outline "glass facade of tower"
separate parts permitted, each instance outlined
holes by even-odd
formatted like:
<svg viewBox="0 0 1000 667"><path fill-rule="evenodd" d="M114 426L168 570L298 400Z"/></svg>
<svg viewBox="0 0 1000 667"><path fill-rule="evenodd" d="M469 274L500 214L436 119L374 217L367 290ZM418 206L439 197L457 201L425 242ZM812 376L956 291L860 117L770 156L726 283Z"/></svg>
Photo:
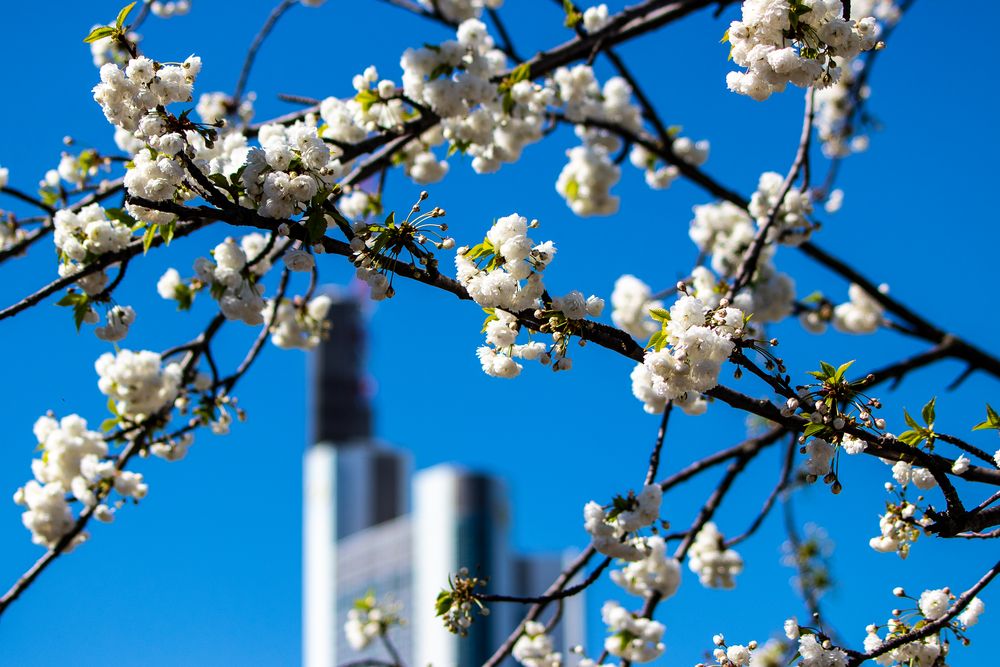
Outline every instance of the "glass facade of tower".
<svg viewBox="0 0 1000 667"><path fill-rule="evenodd" d="M434 615L433 600L450 575L462 567L490 579L490 589L520 595L539 595L559 573L563 559L557 556L530 556L511 554L507 542L509 512L504 485L494 477L444 464L412 474L409 455L376 442L372 434L372 418L363 375L364 339L360 307L355 300L338 298L330 312L330 336L315 354L312 367L313 443L304 458L304 525L303 636L306 667L330 667L365 658L389 659L387 651L376 642L359 653L347 644L343 628L354 601L370 593L402 603L405 624L389 634L404 663L415 666L433 663L435 667L474 667L482 664L519 621L520 606L496 605L488 617L478 617L466 639L450 635ZM563 648L583 641L583 598L571 598L563 606L564 621L554 639Z"/></svg>

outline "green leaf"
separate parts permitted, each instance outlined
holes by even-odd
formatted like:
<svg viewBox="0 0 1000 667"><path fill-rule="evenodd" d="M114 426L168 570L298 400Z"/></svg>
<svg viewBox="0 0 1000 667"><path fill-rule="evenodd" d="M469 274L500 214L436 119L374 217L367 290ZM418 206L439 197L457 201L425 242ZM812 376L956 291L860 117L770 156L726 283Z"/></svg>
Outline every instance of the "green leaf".
<svg viewBox="0 0 1000 667"><path fill-rule="evenodd" d="M825 374L827 378L833 378L837 372L835 368L830 364L826 362L822 361L820 363L821 369Z"/></svg>
<svg viewBox="0 0 1000 667"><path fill-rule="evenodd" d="M485 333L489 324L494 321L499 320L499 316L495 315L494 309L484 309L489 315L486 317L482 326L481 333Z"/></svg>
<svg viewBox="0 0 1000 667"><path fill-rule="evenodd" d="M583 19L583 14L578 11L574 8L572 0L563 0L563 8L566 15L564 23L565 27L572 28L578 24Z"/></svg>
<svg viewBox="0 0 1000 667"><path fill-rule="evenodd" d="M720 41L720 43L724 43L728 41L729 41L729 29L727 29L724 33Z"/></svg>
<svg viewBox="0 0 1000 667"><path fill-rule="evenodd" d="M143 236L143 251L145 255L147 253L152 243L158 229L158 225L154 223L150 223L146 228L146 230Z"/></svg>
<svg viewBox="0 0 1000 667"><path fill-rule="evenodd" d="M451 593L443 590L438 594L435 605L436 616L444 616L451 608L453 600Z"/></svg>
<svg viewBox="0 0 1000 667"><path fill-rule="evenodd" d="M194 292L186 283L180 283L175 286L174 295L178 303L178 310L190 310L194 297Z"/></svg>
<svg viewBox="0 0 1000 667"><path fill-rule="evenodd" d="M310 243L315 243L324 237L327 229L327 225L325 215L322 210L317 208L312 210L307 218L305 227L308 234Z"/></svg>
<svg viewBox="0 0 1000 667"><path fill-rule="evenodd" d="M384 225L390 228L395 226L394 217L394 211L390 211L390 212L386 218Z"/></svg>
<svg viewBox="0 0 1000 667"><path fill-rule="evenodd" d="M933 397L928 403L923 406L921 414L926 426L931 427L935 420L935 409L936 397Z"/></svg>
<svg viewBox="0 0 1000 667"><path fill-rule="evenodd" d="M808 437L816 435L824 431L828 428L825 424L819 423L809 423L805 428L803 432L803 436Z"/></svg>
<svg viewBox="0 0 1000 667"><path fill-rule="evenodd" d="M565 193L567 200L571 201L575 201L578 197L579 193L579 184L575 178L568 181L566 185Z"/></svg>
<svg viewBox="0 0 1000 667"><path fill-rule="evenodd" d="M912 429L917 430L921 430L921 426L908 412L904 407L904 418L906 422Z"/></svg>
<svg viewBox="0 0 1000 667"><path fill-rule="evenodd" d="M377 92L370 89L366 89L358 92L354 98L360 105L363 112L367 112L373 105L381 100Z"/></svg>
<svg viewBox="0 0 1000 667"><path fill-rule="evenodd" d="M107 407L110 413L115 416L119 416L116 404L113 398L108 399Z"/></svg>
<svg viewBox="0 0 1000 667"><path fill-rule="evenodd" d="M840 366L836 371L833 379L834 383L839 383L843 378L843 376L846 371L856 360L852 360Z"/></svg>
<svg viewBox="0 0 1000 667"><path fill-rule="evenodd" d="M660 351L665 343L665 336L663 331L656 331L651 337L645 349L652 349L655 351Z"/></svg>
<svg viewBox="0 0 1000 667"><path fill-rule="evenodd" d="M176 219L168 223L160 230L160 234L163 238L166 245L168 246L173 239L176 225Z"/></svg>
<svg viewBox="0 0 1000 667"><path fill-rule="evenodd" d="M135 231L134 225L139 224L135 219L124 210L119 208L109 208L104 210L107 218L131 228Z"/></svg>
<svg viewBox="0 0 1000 667"><path fill-rule="evenodd" d="M670 321L671 316L669 311L665 309L661 308L653 308L648 311L651 317L655 320L661 322L666 322Z"/></svg>
<svg viewBox="0 0 1000 667"><path fill-rule="evenodd" d="M90 311L90 305L85 301L74 305L74 321L77 331L79 331L86 317Z"/></svg>
<svg viewBox="0 0 1000 667"><path fill-rule="evenodd" d="M100 428L104 432L110 431L120 422L120 418L116 417L112 418L108 418L102 421Z"/></svg>
<svg viewBox="0 0 1000 667"><path fill-rule="evenodd" d="M109 37L115 33L115 29L109 26L101 26L93 29L83 40L86 43L92 43L101 39Z"/></svg>
<svg viewBox="0 0 1000 667"><path fill-rule="evenodd" d="M56 305L61 306L75 306L81 302L85 303L89 300L86 294L73 292L69 292L59 300Z"/></svg>
<svg viewBox="0 0 1000 667"><path fill-rule="evenodd" d="M823 293L819 291L815 291L803 299L803 303L817 303L823 300Z"/></svg>
<svg viewBox="0 0 1000 667"><path fill-rule="evenodd" d="M988 403L986 407L987 413L987 420L976 425L972 430L977 430L994 429L1000 431L1000 416Z"/></svg>
<svg viewBox="0 0 1000 667"><path fill-rule="evenodd" d="M899 441L914 447L918 446L926 438L921 433L915 430L907 430L900 434L897 438Z"/></svg>
<svg viewBox="0 0 1000 667"><path fill-rule="evenodd" d="M121 10L118 15L116 21L116 25L119 30L121 30L127 17L137 2L132 2Z"/></svg>
<svg viewBox="0 0 1000 667"><path fill-rule="evenodd" d="M502 100L502 108L505 115L511 115L516 103L513 97L509 91L504 93Z"/></svg>

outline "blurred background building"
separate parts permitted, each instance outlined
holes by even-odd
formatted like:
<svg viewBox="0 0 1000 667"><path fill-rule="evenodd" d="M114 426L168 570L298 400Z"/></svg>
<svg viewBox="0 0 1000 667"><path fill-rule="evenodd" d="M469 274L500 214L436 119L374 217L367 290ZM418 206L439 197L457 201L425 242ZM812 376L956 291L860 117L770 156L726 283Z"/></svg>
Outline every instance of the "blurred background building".
<svg viewBox="0 0 1000 667"><path fill-rule="evenodd" d="M359 654L346 643L344 625L355 600L373 591L377 598L401 602L406 623L389 634L404 663L411 666L472 667L483 663L520 620L526 608L518 604L491 605L491 615L477 618L465 639L449 633L435 615L433 602L452 574L464 566L473 573L490 577L489 591L522 596L540 596L563 568L564 555L526 555L514 553L508 543L509 510L505 486L496 477L446 464L415 472L408 452L393 448L375 438L365 375L365 326L359 301L337 294L329 315L329 338L314 352L311 366L312 438L304 459L304 570L303 595L305 667L332 667L364 658L392 661L385 648L376 642ZM564 601L562 621L554 637L558 649L584 643L584 596L575 596Z"/></svg>

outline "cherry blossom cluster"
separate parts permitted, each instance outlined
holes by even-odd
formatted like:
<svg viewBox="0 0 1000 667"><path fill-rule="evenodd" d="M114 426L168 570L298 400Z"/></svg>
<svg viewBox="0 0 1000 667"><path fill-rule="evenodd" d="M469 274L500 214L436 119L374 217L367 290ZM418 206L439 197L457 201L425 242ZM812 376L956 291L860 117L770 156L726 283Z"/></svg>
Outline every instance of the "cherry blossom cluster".
<svg viewBox="0 0 1000 667"><path fill-rule="evenodd" d="M743 571L743 558L734 550L726 547L725 540L714 522L707 522L696 535L689 551L689 569L697 575L702 585L711 588L731 589L735 587L735 576Z"/></svg>
<svg viewBox="0 0 1000 667"><path fill-rule="evenodd" d="M75 523L70 501L76 501L92 510L94 517L103 522L111 522L115 511L104 501L113 488L122 498L142 499L148 490L141 474L118 470L113 460L108 460L108 446L101 433L87 429L87 421L73 413L59 420L47 415L38 419L33 427L42 456L32 461L33 479L15 493L14 502L26 508L21 520L31 532L33 543L50 548L56 545L73 527ZM73 540L71 547L86 539L86 535L82 533Z"/></svg>
<svg viewBox="0 0 1000 667"><path fill-rule="evenodd" d="M810 333L823 334L830 323L839 332L851 334L870 334L885 325L884 308L872 295L859 285L851 283L848 290L848 301L835 306L820 295L815 295L806 300L818 302L815 306L804 310L799 317L800 323ZM888 293L888 285L882 283L877 290L883 294Z"/></svg>
<svg viewBox="0 0 1000 667"><path fill-rule="evenodd" d="M634 167L645 170L645 181L651 189L658 190L667 188L680 174L679 166L660 163L654 154L641 145L636 144L630 152L629 159ZM708 160L710 145L707 140L700 140L696 142L686 137L678 137L673 140L671 145L673 153L681 160L695 166L700 166Z"/></svg>
<svg viewBox="0 0 1000 667"><path fill-rule="evenodd" d="M661 640L665 629L663 625L657 621L640 616L625 609L616 602L608 601L603 606L601 612L603 622L607 625L609 634L605 641L604 647L609 654L631 662L640 663L650 662L661 656L666 647Z"/></svg>
<svg viewBox="0 0 1000 667"><path fill-rule="evenodd" d="M481 346L476 351L484 373L493 377L509 378L516 377L524 367L515 360L539 361L544 364L551 363L551 358L545 344L538 341L521 344L515 343L521 326L516 316L499 309L487 309L490 316L485 327L486 341L487 345Z"/></svg>
<svg viewBox="0 0 1000 667"><path fill-rule="evenodd" d="M160 135L164 128L163 117L157 109L174 103L191 101L194 81L201 69L201 59L193 55L180 64L161 64L144 56L140 56L130 60L127 66L123 69L112 63L103 64L100 70L101 82L93 88L94 98L100 105L108 121L113 125L135 133L147 140Z"/></svg>
<svg viewBox="0 0 1000 667"><path fill-rule="evenodd" d="M644 485L640 494L629 493L627 497L616 496L612 505L606 508L593 501L587 503L584 509L584 527L591 536L594 548L605 555L631 562L640 561L647 556L646 540L642 538L626 539L629 534L658 521L663 492L657 484Z"/></svg>
<svg viewBox="0 0 1000 667"><path fill-rule="evenodd" d="M562 67L556 70L547 85L554 87L567 119L576 123L575 132L583 144L566 151L569 161L557 179L556 188L573 211L580 216L609 215L618 211L619 199L609 193L620 177L620 170L611 156L621 147L621 140L608 130L592 127L589 123L609 124L637 134L642 130L642 112L632 100L634 90L623 77L611 77L600 87L591 66L581 64L570 68ZM679 175L678 166L662 164L654 154L641 145L635 145L630 154L630 160L634 166L645 171L646 182L652 189L665 189ZM685 137L671 138L671 150L681 160L698 167L707 160L709 148L708 141L695 142Z"/></svg>
<svg viewBox="0 0 1000 667"><path fill-rule="evenodd" d="M473 300L490 313L484 328L489 345L479 348L478 354L485 373L500 377L515 377L522 368L513 359L537 360L545 364L552 362L553 370L568 370L571 364L567 354L568 340L578 322L588 316L600 316L605 302L596 296L586 297L579 291L573 291L561 297L552 298L548 305L541 303L545 290L542 275L557 251L551 240L537 245L526 233L539 224L515 213L496 220L481 243L471 248L460 248L456 255L457 279L465 286ZM513 314L533 310L534 317L545 320L539 331L552 334L554 345L550 351L539 341L517 346L518 320Z"/></svg>
<svg viewBox="0 0 1000 667"><path fill-rule="evenodd" d="M873 550L883 553L896 553L904 560L909 554L911 544L915 542L922 532L920 525L915 517L918 508L914 503L904 500L897 502L887 502L885 514L881 515L879 521L880 535L870 539L869 544ZM887 488L892 486L887 483Z"/></svg>
<svg viewBox="0 0 1000 667"><path fill-rule="evenodd" d="M545 625L536 621L525 622L523 633L517 640L512 650L512 657L525 667L559 667L562 663L562 655L554 650L554 644L552 639L546 632Z"/></svg>
<svg viewBox="0 0 1000 667"><path fill-rule="evenodd" d="M645 553L641 560L626 563L621 570L613 570L610 574L612 581L631 594L643 597L658 595L660 599L667 599L675 594L680 584L681 576L681 567L678 560L667 555L665 541L661 536L655 535L645 539L643 546Z"/></svg>
<svg viewBox="0 0 1000 667"><path fill-rule="evenodd" d="M107 342L118 342L122 340L127 336L130 326L134 323L136 316L134 309L130 306L115 305L108 310L106 316L106 324L95 328L95 335L100 339Z"/></svg>
<svg viewBox="0 0 1000 667"><path fill-rule="evenodd" d="M238 244L231 236L217 245L211 253L212 259L201 257L194 262L194 269L199 285L210 286L210 294L219 301L220 310L227 319L244 321L247 325L255 326L263 323L266 303L263 298L264 286L259 280L271 267L270 255L262 256L268 244L268 238L255 233L243 237ZM184 287L178 293L178 286L184 283L174 282L175 274L164 275L158 288L163 298L176 298L185 294ZM257 258L255 264L248 263Z"/></svg>
<svg viewBox="0 0 1000 667"><path fill-rule="evenodd" d="M627 274L616 279L611 297L612 310L611 317L615 326L640 340L647 340L660 329L659 325L649 317L649 311L663 308L662 301L653 298L652 291L648 285L633 275Z"/></svg>
<svg viewBox="0 0 1000 667"><path fill-rule="evenodd" d="M705 412L706 404L701 394L717 386L721 367L735 350L735 341L739 341L745 333L747 317L741 309L730 306L726 299L720 300L717 307L711 308L697 297L685 293L672 305L669 312L661 309L651 313L661 322L661 330L654 334L642 364L632 371L633 394L643 402L647 412L662 412L667 401L672 401L691 415Z"/></svg>
<svg viewBox="0 0 1000 667"><path fill-rule="evenodd" d="M477 19L471 18L459 24L455 40L408 50L402 55L403 83L408 99L431 110L441 118L440 130L430 131L403 157L410 165L422 161L430 168L435 159L428 149L445 141L449 142L452 151L459 151L471 156L473 169L478 173L494 172L503 164L518 160L525 145L541 140L545 108L554 101L554 91L549 87L532 83L527 70L522 68L509 75L498 85L492 81L504 75L507 64L506 56L496 47L484 24ZM427 176L441 178L445 167L427 170ZM408 167L412 177L414 168Z"/></svg>
<svg viewBox="0 0 1000 667"><path fill-rule="evenodd" d="M271 342L281 349L313 349L320 343L327 326L326 317L332 302L328 295L320 295L307 302L301 299L282 299L276 308L273 300L268 302L266 316L267 321L271 322Z"/></svg>
<svg viewBox="0 0 1000 667"><path fill-rule="evenodd" d="M857 106L870 96L870 88L867 83L861 85L861 75L866 65L862 58L845 58L837 56L834 61L842 74L836 83L816 91L814 100L816 111L814 124L822 141L823 154L829 158L840 158L867 150L869 137L861 132L863 119L855 117ZM900 17L900 8L894 0L856 0L851 3L852 14L859 16L874 16L881 26L892 26Z"/></svg>
<svg viewBox="0 0 1000 667"><path fill-rule="evenodd" d="M793 246L799 245L807 239L813 228L807 218L813 211L810 192L792 188L785 194L779 205L777 200L782 188L784 177L776 172L765 172L760 177L757 189L751 199L748 209L750 215L755 218L759 227L764 227L768 221L772 210L777 205L776 224L771 227L767 240Z"/></svg>
<svg viewBox="0 0 1000 667"><path fill-rule="evenodd" d="M757 641L750 641L747 645L737 644L727 645L725 638L723 634L717 634L713 636L713 644L715 647L712 651L712 655L719 667L747 667L752 664L752 659L757 657L755 653L758 646Z"/></svg>
<svg viewBox="0 0 1000 667"><path fill-rule="evenodd" d="M395 601L378 601L373 593L368 593L365 597L355 600L354 605L348 612L344 630L348 644L356 651L364 650L377 638L385 635L390 628L401 623L400 612L403 604Z"/></svg>
<svg viewBox="0 0 1000 667"><path fill-rule="evenodd" d="M420 204L429 197L428 191L422 191L404 220L397 222L393 211L383 222L368 218L366 214L375 207L374 200L365 193L355 196L351 203L355 220L351 227L353 235L351 239L352 260L356 268L356 277L368 284L371 298L377 301L394 296L391 278L393 274L392 265L406 251L411 264L437 268L437 261L431 248L438 250L449 250L455 246L454 238L442 235L448 230L448 224L437 221L446 215L444 209L435 207L424 213Z"/></svg>
<svg viewBox="0 0 1000 667"><path fill-rule="evenodd" d="M851 21L843 19L843 7L840 0L745 0L742 9L742 20L732 22L726 35L731 47L730 57L747 71L728 73L727 80L728 89L760 101L767 99L772 93L783 91L788 83L804 88L810 86L821 88L829 85L841 77L836 58L851 58L877 46L878 24L873 16Z"/></svg>
<svg viewBox="0 0 1000 667"><path fill-rule="evenodd" d="M98 389L114 403L116 414L132 422L140 422L173 403L181 388L181 366L176 363L162 364L161 356L157 353L146 350L135 352L124 348L116 353L106 353L100 356L94 365L99 376Z"/></svg>
<svg viewBox="0 0 1000 667"><path fill-rule="evenodd" d="M625 539L629 534L655 522L658 518L660 494L656 485L647 485L637 497L631 494L626 498L617 497L611 507L605 508L592 501L584 507L585 528L591 536L594 547L600 552L626 561L635 562L643 560L648 552L646 545L647 538L637 537Z"/></svg>
<svg viewBox="0 0 1000 667"><path fill-rule="evenodd" d="M329 147L318 134L314 116L287 126L272 124L261 127L258 136L261 148L253 148L248 151L242 174L242 184L245 189L245 199L239 203L254 208L262 217L286 219L304 211L318 194L328 196L333 187L340 164L333 156Z"/></svg>
<svg viewBox="0 0 1000 667"><path fill-rule="evenodd" d="M948 654L950 645L945 636L944 629L949 629L966 643L964 632L977 623L980 615L985 609L984 603L977 597L972 599L961 613L937 632L894 648L875 659L876 663L883 666L932 667L943 662ZM878 650L887 642L902 636L928 622L936 621L948 613L955 598L948 588L924 590L916 601L916 608L911 610L894 609L885 626L868 625L863 647L867 653ZM897 597L905 598L909 597L900 586L892 591ZM884 635L878 634L882 630L886 631Z"/></svg>
<svg viewBox="0 0 1000 667"><path fill-rule="evenodd" d="M53 239L60 258L59 275L63 277L73 275L102 255L123 250L131 241L132 229L119 218L109 218L105 209L95 202L77 211L66 209L58 210L53 218ZM80 278L77 283L86 293L92 295L100 293L107 283L107 273L102 269Z"/></svg>
<svg viewBox="0 0 1000 667"><path fill-rule="evenodd" d="M695 295L709 306L716 307L726 287L712 272L725 279L734 278L743 257L757 233L754 221L746 211L728 201L694 207L694 216L688 234L700 251L710 256L711 271L704 267L697 267L692 273L690 283ZM796 285L788 274L778 271L773 262L775 247L769 242L763 248L748 287L734 297L734 305L747 313L752 313L755 324L781 321L793 311ZM772 177L770 173L761 176L761 187L753 196L751 211L762 214L755 223L763 227L767 222L767 205L778 194L771 192ZM786 230L794 229L792 225L805 222L799 214L791 213L787 216L779 216L779 226L787 220ZM789 203L789 197L803 202L792 190L784 201ZM802 206L795 206L801 212L805 210Z"/></svg>
<svg viewBox="0 0 1000 667"><path fill-rule="evenodd" d="M466 637L474 619L473 612L477 612L481 617L490 615L490 610L477 595L477 589L486 586L486 580L470 575L467 567L461 567L454 577L449 577L449 589L442 590L438 595L435 605L438 616L441 616L445 627L449 632Z"/></svg>

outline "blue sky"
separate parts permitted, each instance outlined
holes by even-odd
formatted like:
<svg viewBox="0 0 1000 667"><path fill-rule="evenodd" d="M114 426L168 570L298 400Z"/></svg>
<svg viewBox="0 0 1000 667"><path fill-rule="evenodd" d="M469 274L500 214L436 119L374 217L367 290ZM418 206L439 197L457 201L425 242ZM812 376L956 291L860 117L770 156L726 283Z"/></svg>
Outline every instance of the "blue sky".
<svg viewBox="0 0 1000 667"><path fill-rule="evenodd" d="M0 665L115 662L122 665L223 664L294 664L300 660L300 471L306 436L305 355L268 346L250 380L236 392L250 419L223 439L201 434L186 460L172 465L155 459L137 463L152 488L140 506L121 513L113 526L95 526L91 542L55 564L5 616L0 626ZM577 350L569 374L529 366L514 382L485 378L475 357L482 315L477 308L426 287L397 281L397 297L371 310L371 362L379 435L412 453L418 468L449 460L495 472L507 481L513 504L512 542L523 551L548 551L585 544L581 506L639 485L658 422L630 395L628 362L593 346ZM982 85L994 53L988 38L963 40L961 62L931 55L926 46L940 43L940 5L919 1L877 63L870 106L883 125L868 152L846 161L838 184L847 192L843 211L825 218L816 243L853 263L931 319L988 349L999 318L981 295L996 282L992 159L1000 131L987 115L998 104L994 86ZM621 214L612 218L576 219L553 188L572 135L564 131L526 150L522 162L481 178L457 158L446 181L431 188L431 203L443 206L458 243L478 242L493 218L515 211L542 221L535 240L553 239L561 250L546 277L555 294L575 289L608 297L617 276L632 272L661 290L686 273L697 255L686 234L692 206L711 200L686 182L652 193L635 170L623 168ZM760 104L725 91L726 49L718 41L737 8L714 20L705 11L620 49L669 123L682 125L687 136L713 142L706 170L738 191L750 194L761 171L787 169L800 131L801 97L795 90ZM92 24L115 16L118 2L47 4L46 17L18 2L5 7L4 68L0 69L0 165L11 169L11 184L28 191L58 160L64 135L111 150L111 131L89 93L98 76L82 38ZM822 485L801 493L797 518L822 524L835 542L837 588L825 599L829 615L857 649L867 623L883 623L894 604L892 586L966 588L995 561L994 544L920 540L908 561L870 551L889 468L868 457L841 461L844 494L833 498ZM373 0L292 9L262 51L248 89L258 91L258 119L292 110L274 95L351 95L350 77L371 63L396 80L402 49L447 38L443 29ZM34 442L30 425L47 410L80 413L96 425L105 417L92 360L109 348L88 332L75 335L70 314L49 301L0 326L7 353L0 399L0 500L27 481ZM747 565L736 592L707 591L687 571L679 594L662 607L669 664L694 664L720 630L734 641L765 640L788 614L804 615L779 561L783 533L777 512L742 550ZM196 91L231 90L246 46L272 7L270 2L221 3L197 0L189 16L146 23L142 47L154 58L171 61L196 53L205 61ZM170 265L184 273L226 233L210 229L132 267L116 298L139 312L127 345L158 350L195 335L215 306L202 297L192 313L176 315L155 294L155 279ZM811 336L789 321L774 328L795 380L823 359L869 369L922 349L921 344L887 332L874 337ZM715 404L704 417L672 419L662 469L665 474L744 437L743 417ZM520 53L530 53L568 38L555 3L508 0L504 12ZM724 533L741 533L778 476L778 449L763 454L734 488L719 519ZM996 381L975 375L958 391L938 396L939 427L961 435L981 417L984 402L999 403ZM901 431L902 407L916 409L962 370L949 362L915 373L894 392L882 391L890 430ZM0 583L5 589L41 552L20 524L20 508L0 501ZM5 306L55 277L55 255L43 241L29 258L0 265L0 303ZM790 249L781 249L775 261L795 276L801 296L818 289L839 300L846 296L846 284ZM998 597L986 592L987 610L969 648L956 647L948 663L960 667L986 658L989 640L1000 628ZM679 527L689 523L716 476L708 475L664 500L664 516ZM237 363L256 331L234 324L223 333L220 364ZM405 211L420 188L390 173L387 206ZM626 602L625 594L603 581L591 593L592 646L601 638L597 609L608 596ZM340 258L322 263L324 281L344 284L352 273ZM724 372L724 382L748 394L766 394L751 377L735 382ZM990 452L999 444L990 433L968 437ZM981 6L979 25L990 25L1000 10ZM28 213L7 198L0 205Z"/></svg>

